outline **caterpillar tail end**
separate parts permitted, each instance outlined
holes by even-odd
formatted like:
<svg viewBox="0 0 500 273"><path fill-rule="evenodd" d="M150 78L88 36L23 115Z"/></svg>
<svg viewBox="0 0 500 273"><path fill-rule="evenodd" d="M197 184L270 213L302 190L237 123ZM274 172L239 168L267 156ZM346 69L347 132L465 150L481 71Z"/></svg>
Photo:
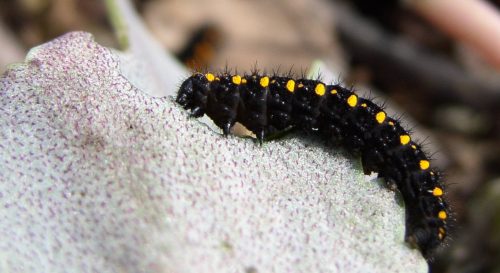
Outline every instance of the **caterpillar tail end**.
<svg viewBox="0 0 500 273"><path fill-rule="evenodd" d="M419 249L424 257L427 259L431 259L436 250L441 244L443 238L438 235L440 233L433 233L428 229L420 228L416 228L413 233L407 236L406 240L410 245L411 247Z"/></svg>

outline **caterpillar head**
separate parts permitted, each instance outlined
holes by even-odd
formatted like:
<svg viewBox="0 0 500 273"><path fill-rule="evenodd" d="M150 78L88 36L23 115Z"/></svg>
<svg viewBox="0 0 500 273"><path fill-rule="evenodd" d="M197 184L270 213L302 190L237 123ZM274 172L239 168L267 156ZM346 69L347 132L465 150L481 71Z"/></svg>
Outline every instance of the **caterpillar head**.
<svg viewBox="0 0 500 273"><path fill-rule="evenodd" d="M178 103L185 108L189 108L191 107L194 101L194 94L195 92L194 87L194 83L196 80L196 75L193 75L185 81L182 84L179 90L177 95L176 102Z"/></svg>
<svg viewBox="0 0 500 273"><path fill-rule="evenodd" d="M199 117L204 115L207 105L207 98L210 91L211 85L216 79L216 78L213 74L209 73L206 74L196 73L183 82L179 90L177 95L176 102L185 108L191 110L191 116L195 117ZM219 81L218 77L216 81Z"/></svg>

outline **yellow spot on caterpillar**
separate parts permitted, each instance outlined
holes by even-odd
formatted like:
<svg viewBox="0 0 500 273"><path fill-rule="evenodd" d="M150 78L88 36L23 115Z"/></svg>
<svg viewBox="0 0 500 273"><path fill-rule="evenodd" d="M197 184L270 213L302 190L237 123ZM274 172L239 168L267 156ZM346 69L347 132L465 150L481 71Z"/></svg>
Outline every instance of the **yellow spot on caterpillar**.
<svg viewBox="0 0 500 273"><path fill-rule="evenodd" d="M439 197L443 195L443 189L439 188L440 187L435 187L432 191L432 195L437 196L435 197Z"/></svg>
<svg viewBox="0 0 500 273"><path fill-rule="evenodd" d="M432 192L433 196L438 197L442 196L443 194L443 190L441 188L437 187L435 187Z"/></svg>
<svg viewBox="0 0 500 273"><path fill-rule="evenodd" d="M367 107L367 104L366 103L362 103L361 106L365 108Z"/></svg>
<svg viewBox="0 0 500 273"><path fill-rule="evenodd" d="M242 80L242 84L246 84L247 82L247 80L243 78Z"/></svg>
<svg viewBox="0 0 500 273"><path fill-rule="evenodd" d="M411 139L409 135L401 135L400 138L400 143L403 145L405 145L409 143Z"/></svg>
<svg viewBox="0 0 500 273"><path fill-rule="evenodd" d="M389 121L388 123L390 126L394 126L395 124L393 121Z"/></svg>
<svg viewBox="0 0 500 273"><path fill-rule="evenodd" d="M438 236L440 240L443 240L446 233L445 229L441 227L438 229Z"/></svg>
<svg viewBox="0 0 500 273"><path fill-rule="evenodd" d="M381 111L377 113L375 117L378 123L381 124L385 121L386 117L386 116L385 112Z"/></svg>
<svg viewBox="0 0 500 273"><path fill-rule="evenodd" d="M431 171L430 174L432 176L436 175L435 174L435 173Z"/></svg>
<svg viewBox="0 0 500 273"><path fill-rule="evenodd" d="M357 105L358 99L356 95L353 94L349 96L347 100L347 104L351 107L355 107Z"/></svg>
<svg viewBox="0 0 500 273"><path fill-rule="evenodd" d="M232 77L232 82L237 85L241 84L242 79L240 75L236 75Z"/></svg>
<svg viewBox="0 0 500 273"><path fill-rule="evenodd" d="M428 169L430 166L430 162L427 160L420 160L419 164L421 169L424 170Z"/></svg>
<svg viewBox="0 0 500 273"><path fill-rule="evenodd" d="M297 87L299 88L303 88L305 86L301 83L299 83Z"/></svg>
<svg viewBox="0 0 500 273"><path fill-rule="evenodd" d="M339 92L335 89L333 89L330 91L330 95L331 93L333 95L338 93Z"/></svg>
<svg viewBox="0 0 500 273"><path fill-rule="evenodd" d="M324 95L326 90L324 84L320 83L316 85L315 89L315 93L320 96L323 96Z"/></svg>
<svg viewBox="0 0 500 273"><path fill-rule="evenodd" d="M438 216L439 219L443 220L447 219L447 214L446 212L442 210L443 211L439 211Z"/></svg>
<svg viewBox="0 0 500 273"><path fill-rule="evenodd" d="M271 84L274 84L276 81L274 78L271 82Z"/></svg>
<svg viewBox="0 0 500 273"><path fill-rule="evenodd" d="M415 145L411 145L412 149L416 150L417 148L417 146Z"/></svg>
<svg viewBox="0 0 500 273"><path fill-rule="evenodd" d="M208 74L205 74L206 79L210 82L214 81L215 80L215 76L211 73L206 73Z"/></svg>
<svg viewBox="0 0 500 273"><path fill-rule="evenodd" d="M265 88L266 87L269 85L269 81L270 81L269 77L265 76L260 79L260 83L261 87Z"/></svg>
<svg viewBox="0 0 500 273"><path fill-rule="evenodd" d="M288 80L287 84L286 82L286 88L289 92L293 93L295 89L295 81L291 80Z"/></svg>

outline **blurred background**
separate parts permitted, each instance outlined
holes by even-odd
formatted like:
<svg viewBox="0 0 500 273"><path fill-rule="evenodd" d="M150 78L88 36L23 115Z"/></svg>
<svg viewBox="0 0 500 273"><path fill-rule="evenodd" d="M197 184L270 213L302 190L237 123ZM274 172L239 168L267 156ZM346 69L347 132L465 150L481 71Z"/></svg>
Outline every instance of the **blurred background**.
<svg viewBox="0 0 500 273"><path fill-rule="evenodd" d="M191 69L223 69L226 65L243 73L255 67L270 72L276 71L304 73L315 60L320 60L346 84L369 90L379 103L385 103L398 109L420 135L424 135L437 165L445 171L448 195L455 217L451 238L431 262L431 272L500 272L500 1L496 0L375 1L363 0L271 0L134 0L134 6L151 32L164 47L166 54L172 54ZM69 31L82 30L93 33L99 43L111 47L120 48L107 14L106 1L92 0L0 0L0 72L5 71L7 64L23 60L27 50Z"/></svg>

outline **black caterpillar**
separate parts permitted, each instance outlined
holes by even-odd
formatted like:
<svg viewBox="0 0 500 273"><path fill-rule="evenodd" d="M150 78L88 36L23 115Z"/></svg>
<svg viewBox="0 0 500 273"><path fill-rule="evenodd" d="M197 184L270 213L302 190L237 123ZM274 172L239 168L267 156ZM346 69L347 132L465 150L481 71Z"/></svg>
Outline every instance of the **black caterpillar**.
<svg viewBox="0 0 500 273"><path fill-rule="evenodd" d="M231 75L227 73L220 75L196 73L183 82L177 95L176 102L191 111L192 116L199 117L206 114L228 135L235 122L239 122L253 132L261 142L268 136L292 127L319 134L326 139L338 142L354 153L361 155L363 168L365 173L377 172L389 185L396 186L401 193L406 205L406 241L419 248L425 257L429 257L433 250L443 242L447 233L448 207L443 198L444 189L438 171L431 167L430 161L419 145L412 140L409 132L404 129L397 120L387 116L381 107L369 100L357 96L354 92L339 85L327 85L317 80L301 79L295 80L290 77L261 75L256 72L249 75Z"/></svg>

